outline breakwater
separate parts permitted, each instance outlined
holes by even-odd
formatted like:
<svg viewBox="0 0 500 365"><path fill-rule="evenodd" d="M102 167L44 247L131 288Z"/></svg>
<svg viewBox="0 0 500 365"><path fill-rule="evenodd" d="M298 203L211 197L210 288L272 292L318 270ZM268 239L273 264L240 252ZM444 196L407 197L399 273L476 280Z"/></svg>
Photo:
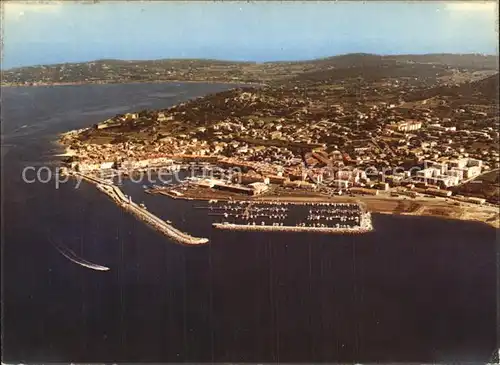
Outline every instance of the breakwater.
<svg viewBox="0 0 500 365"><path fill-rule="evenodd" d="M334 227L320 226L294 226L276 225L240 224L226 222L220 223L212 223L213 227L224 230L247 231L286 232L307 232L329 234L358 234L367 233L373 231L373 227L371 221L370 213L364 213L362 219L362 225L350 227L340 227L332 226Z"/></svg>
<svg viewBox="0 0 500 365"><path fill-rule="evenodd" d="M188 234L179 230L145 209L145 207L139 206L123 193L119 187L93 176L76 172L73 173L81 177L87 181L96 185L97 189L104 193L120 206L151 226L160 232L164 234L176 242L186 245L201 245L209 242L208 238L200 238L191 236Z"/></svg>
<svg viewBox="0 0 500 365"><path fill-rule="evenodd" d="M122 207L170 238L179 243L187 245L198 245L205 244L210 241L206 238L201 238L193 237L177 229L142 207L131 201L131 199L125 196L119 187L113 185L97 184L97 188L108 196Z"/></svg>

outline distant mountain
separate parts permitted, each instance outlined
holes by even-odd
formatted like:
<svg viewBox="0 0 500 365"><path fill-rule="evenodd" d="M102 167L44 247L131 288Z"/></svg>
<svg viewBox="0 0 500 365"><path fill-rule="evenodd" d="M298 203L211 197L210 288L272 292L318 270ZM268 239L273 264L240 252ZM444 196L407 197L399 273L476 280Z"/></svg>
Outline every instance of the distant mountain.
<svg viewBox="0 0 500 365"><path fill-rule="evenodd" d="M320 82L327 83L336 83L343 80L350 79L359 79L360 81L371 82L383 79L396 78L417 78L422 82L428 79L434 79L448 75L451 72L449 66L445 65L402 63L391 60L383 60L380 62L368 63L353 63L347 67L337 67L302 73L288 81L299 84L303 84Z"/></svg>
<svg viewBox="0 0 500 365"><path fill-rule="evenodd" d="M434 78L448 76L455 72L473 72L491 70L498 70L498 56L493 56L474 54L382 55L355 53L305 61L256 63L201 59L168 59L147 61L106 59L80 63L69 63L16 68L2 71L2 85L11 85L49 84L58 83L114 83L137 82L192 81L251 83L287 82L289 81L302 83L322 81L327 82L335 82L342 79L359 77L368 81L384 78L397 77Z"/></svg>
<svg viewBox="0 0 500 365"><path fill-rule="evenodd" d="M362 67L388 65L402 63L414 63L425 64L446 65L453 68L465 68L478 70L495 69L499 68L498 64L499 60L498 56L494 55L470 54L433 54L411 55L381 55L361 53L353 53L312 60L289 62L283 62L291 64L309 64L318 67L335 67L339 68ZM278 62L269 62L270 65Z"/></svg>

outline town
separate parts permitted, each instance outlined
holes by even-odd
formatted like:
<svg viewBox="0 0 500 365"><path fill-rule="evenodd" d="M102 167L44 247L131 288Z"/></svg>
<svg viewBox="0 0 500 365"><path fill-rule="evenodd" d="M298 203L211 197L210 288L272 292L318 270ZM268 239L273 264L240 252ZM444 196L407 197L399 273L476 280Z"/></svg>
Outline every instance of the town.
<svg viewBox="0 0 500 365"><path fill-rule="evenodd" d="M222 177L192 176L185 183L183 194L177 188L156 186L160 190L175 190L170 196L223 198L253 195L261 198L302 194L307 197L374 197L397 200L423 198L423 205L443 204L433 211L449 217L461 216L465 208L471 205L480 206L488 212L486 220L497 222L499 196L498 171L500 167L498 101L498 73L482 72L479 78L452 83L441 74L428 72L436 65L409 66L362 77L349 74L341 77L338 70L302 74L272 86L241 87L203 97L160 110L146 110L116 116L85 129L68 132L60 137L67 150L66 164L71 170L89 173L111 168L123 171L158 168L175 164L204 164L223 171ZM474 74L463 69L462 76Z"/></svg>

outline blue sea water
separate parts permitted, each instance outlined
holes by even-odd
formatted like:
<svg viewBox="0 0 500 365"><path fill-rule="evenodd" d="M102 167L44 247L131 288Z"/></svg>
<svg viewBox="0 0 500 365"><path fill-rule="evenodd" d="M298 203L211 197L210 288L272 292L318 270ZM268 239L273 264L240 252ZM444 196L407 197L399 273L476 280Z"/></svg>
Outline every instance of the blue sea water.
<svg viewBox="0 0 500 365"><path fill-rule="evenodd" d="M227 89L229 85L179 84L132 84L128 85L92 85L2 89L2 194L3 362L116 362L120 361L163 362L417 362L488 361L497 346L497 231L483 224L430 218L374 215L375 231L364 235L336 236L288 233L227 232L212 229L206 210L192 209L194 203L143 194L139 186L131 187L135 200L145 201L149 209L193 235L210 238L210 246L186 247L175 244L116 206L93 186L83 183L79 190L69 183L56 190L52 184L25 184L20 175L24 166L50 163L57 148L51 143L59 132L91 125L113 115L138 109L166 107L192 97ZM87 260L111 268L106 272L91 271L64 258L52 243L68 247Z"/></svg>

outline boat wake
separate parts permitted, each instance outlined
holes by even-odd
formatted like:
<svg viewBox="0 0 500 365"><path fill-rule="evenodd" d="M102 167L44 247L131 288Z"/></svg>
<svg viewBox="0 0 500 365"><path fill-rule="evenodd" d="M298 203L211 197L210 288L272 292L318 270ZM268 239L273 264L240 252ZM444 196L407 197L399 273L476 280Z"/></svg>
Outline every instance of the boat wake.
<svg viewBox="0 0 500 365"><path fill-rule="evenodd" d="M49 238L49 240L54 247L65 257L71 261L81 266L91 269L99 271L110 271L109 267L99 265L88 261L80 257L74 252L66 246L63 246L54 242Z"/></svg>

